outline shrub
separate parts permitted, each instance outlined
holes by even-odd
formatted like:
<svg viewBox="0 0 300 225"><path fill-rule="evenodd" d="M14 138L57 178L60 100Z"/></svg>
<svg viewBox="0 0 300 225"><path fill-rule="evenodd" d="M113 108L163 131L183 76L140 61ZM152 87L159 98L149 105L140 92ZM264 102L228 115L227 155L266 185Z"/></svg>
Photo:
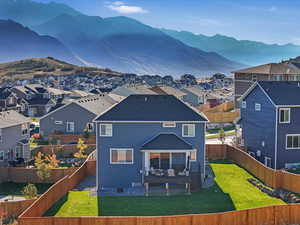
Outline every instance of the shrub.
<svg viewBox="0 0 300 225"><path fill-rule="evenodd" d="M38 196L38 192L37 187L33 184L29 184L25 186L22 192L22 193L26 199L33 199L37 197Z"/></svg>

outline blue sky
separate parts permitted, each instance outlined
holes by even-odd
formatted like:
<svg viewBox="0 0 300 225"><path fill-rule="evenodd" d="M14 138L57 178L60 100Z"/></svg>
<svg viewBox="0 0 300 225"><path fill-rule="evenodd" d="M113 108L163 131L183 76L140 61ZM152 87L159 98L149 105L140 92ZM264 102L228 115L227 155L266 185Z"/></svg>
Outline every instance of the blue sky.
<svg viewBox="0 0 300 225"><path fill-rule="evenodd" d="M118 1L102 0L35 0L42 2L48 2L53 1L67 4L72 7L86 14L107 17L125 15L137 19L146 24L156 27L160 27L179 30L187 30L196 33L200 33L208 35L222 34L240 39L244 39L262 41L268 43L277 43L281 44L290 43L300 44L300 32L298 20L300 22L300 1L294 0L245 0L241 1L225 0L122 0Z"/></svg>

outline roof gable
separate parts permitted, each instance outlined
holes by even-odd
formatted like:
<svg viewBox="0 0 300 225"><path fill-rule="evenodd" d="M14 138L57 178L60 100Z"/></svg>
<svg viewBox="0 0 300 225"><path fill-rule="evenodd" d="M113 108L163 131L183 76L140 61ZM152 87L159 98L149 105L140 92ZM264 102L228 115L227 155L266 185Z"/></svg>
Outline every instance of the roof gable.
<svg viewBox="0 0 300 225"><path fill-rule="evenodd" d="M167 121L186 121L201 122L205 122L208 120L190 107L172 95L131 95L107 111L99 115L94 121L144 121L150 122Z"/></svg>

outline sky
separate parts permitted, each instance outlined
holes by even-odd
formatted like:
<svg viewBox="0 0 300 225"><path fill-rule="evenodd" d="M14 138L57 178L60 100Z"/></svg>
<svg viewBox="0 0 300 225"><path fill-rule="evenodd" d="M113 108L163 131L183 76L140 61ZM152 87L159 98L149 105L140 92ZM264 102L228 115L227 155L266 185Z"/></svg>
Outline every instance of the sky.
<svg viewBox="0 0 300 225"><path fill-rule="evenodd" d="M300 44L300 32L298 20L300 22L300 1L296 0L212 0L122 0L118 1L110 0L34 0L41 2L48 2L53 1L66 4L88 15L105 17L120 16L127 16L138 20L146 24L154 27L190 31L197 34L211 35L220 34L244 40L251 40L262 41L266 43L272 43L285 44L289 43Z"/></svg>

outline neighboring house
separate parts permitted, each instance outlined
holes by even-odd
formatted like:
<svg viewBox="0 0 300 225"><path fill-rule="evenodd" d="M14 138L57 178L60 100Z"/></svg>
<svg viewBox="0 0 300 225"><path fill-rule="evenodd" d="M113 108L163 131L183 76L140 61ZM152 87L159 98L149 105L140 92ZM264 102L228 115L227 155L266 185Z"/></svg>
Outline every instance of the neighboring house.
<svg viewBox="0 0 300 225"><path fill-rule="evenodd" d="M144 85L126 85L118 87L116 89L112 90L111 94L116 94L124 97L128 97L129 95L142 94L157 94L157 93L151 90L150 89L150 88Z"/></svg>
<svg viewBox="0 0 300 225"><path fill-rule="evenodd" d="M238 100L250 87L254 82L263 80L262 81L266 80L273 81L300 81L300 69L296 66L299 64L294 63L283 62L279 63L272 63L261 65L240 70L233 71L234 75L235 95L235 101L236 107L240 107Z"/></svg>
<svg viewBox="0 0 300 225"><path fill-rule="evenodd" d="M193 106L197 106L201 104L205 104L205 98L206 92L196 87L185 87L180 90L187 94L184 96L183 97L183 101L184 101L192 105Z"/></svg>
<svg viewBox="0 0 300 225"><path fill-rule="evenodd" d="M81 99L74 101L55 109L40 119L40 131L42 136L47 137L51 134L55 133L70 134L82 134L86 128L92 133L94 133L93 123L92 120L98 115L109 108L117 102L110 97L105 95L93 95L93 96L81 98Z"/></svg>
<svg viewBox="0 0 300 225"><path fill-rule="evenodd" d="M242 136L244 144L248 152L260 161L271 168L278 169L296 167L300 166L300 97L300 82L287 82L258 81L241 97L241 117L239 123L242 128Z"/></svg>
<svg viewBox="0 0 300 225"><path fill-rule="evenodd" d="M168 86L163 86L159 85L161 86L156 86L150 89L151 90L157 93L157 94L166 95L173 95L178 98L178 99L183 100L184 98L187 94L185 92L181 91L178 89Z"/></svg>
<svg viewBox="0 0 300 225"><path fill-rule="evenodd" d="M13 93L7 88L0 88L0 111L12 109L16 109L18 104L16 95Z"/></svg>
<svg viewBox="0 0 300 225"><path fill-rule="evenodd" d="M22 159L25 161L30 159L29 136L29 128L30 122L27 118L13 110L6 111L0 112L0 166L7 166L9 161L12 161Z"/></svg>
<svg viewBox="0 0 300 225"><path fill-rule="evenodd" d="M125 190L129 188L145 185L146 189L152 183L179 183L194 186L195 189L199 188L205 176L205 125L207 121L203 116L175 97L171 95L131 95L124 100L110 109L99 115L94 121L96 123L97 149L97 187L99 192L109 189Z"/></svg>
<svg viewBox="0 0 300 225"><path fill-rule="evenodd" d="M31 117L40 117L46 115L50 110L56 104L54 100L48 98L36 97L32 97L34 98L26 99L22 99L20 103L21 109L21 111L20 112L25 115Z"/></svg>

